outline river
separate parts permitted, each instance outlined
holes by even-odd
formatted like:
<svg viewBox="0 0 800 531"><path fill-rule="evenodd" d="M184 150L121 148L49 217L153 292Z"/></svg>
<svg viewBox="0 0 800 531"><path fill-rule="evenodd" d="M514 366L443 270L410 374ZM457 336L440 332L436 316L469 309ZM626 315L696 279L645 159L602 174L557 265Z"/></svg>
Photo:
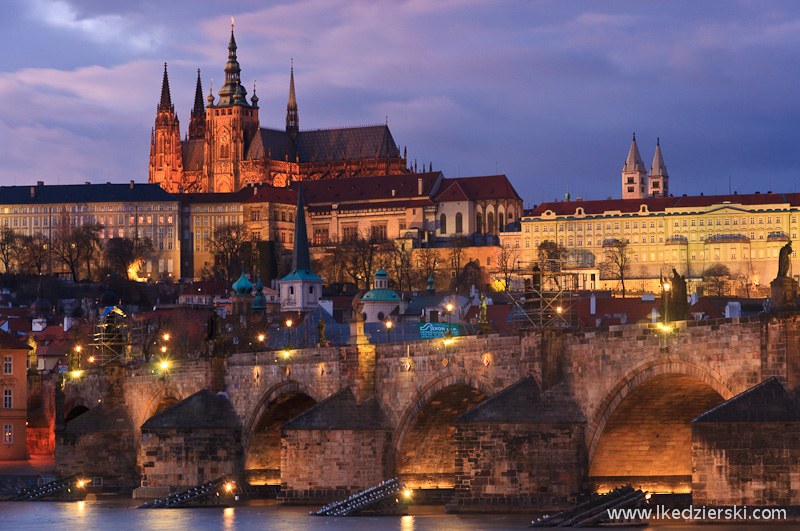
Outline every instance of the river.
<svg viewBox="0 0 800 531"><path fill-rule="evenodd" d="M57 529L61 530L162 531L190 530L195 531L225 530L314 531L370 531L374 530L423 531L517 530L526 528L532 518L526 515L445 515L442 507L411 507L409 516L379 517L317 517L308 515L308 507L277 506L273 502L228 508L208 508L135 510L136 501L114 500L90 502L32 502L0 503L0 531ZM755 528L752 523L702 526L709 531L742 531ZM653 526L643 529L698 530L697 525L676 524L664 526ZM773 524L763 527L774 530L797 529L799 524Z"/></svg>

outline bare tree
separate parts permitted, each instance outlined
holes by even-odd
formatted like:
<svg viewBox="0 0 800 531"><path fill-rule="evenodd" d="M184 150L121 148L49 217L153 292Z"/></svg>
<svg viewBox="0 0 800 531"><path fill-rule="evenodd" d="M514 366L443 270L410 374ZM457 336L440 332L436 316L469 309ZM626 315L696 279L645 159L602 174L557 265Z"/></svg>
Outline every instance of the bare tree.
<svg viewBox="0 0 800 531"><path fill-rule="evenodd" d="M519 251L515 248L503 246L496 250L496 260L498 272L499 272L503 281L505 291L511 291L511 278L513 273L517 267L517 263L519 258Z"/></svg>
<svg viewBox="0 0 800 531"><path fill-rule="evenodd" d="M12 263L17 251L17 245L19 237L11 228L7 227L0 228L0 260L3 264L5 273L10 273L12 268Z"/></svg>
<svg viewBox="0 0 800 531"><path fill-rule="evenodd" d="M77 226L77 218L72 218L67 213L58 218L58 225L54 232L52 240L52 252L62 264L67 267L72 277L73 281L77 281L81 265L87 265L87 276L91 278L91 265L99 248L99 232L102 226L92 223L81 226Z"/></svg>
<svg viewBox="0 0 800 531"><path fill-rule="evenodd" d="M728 282L730 281L731 275L730 269L725 264L717 263L708 267L703 273L703 279L710 292L714 293L718 296L724 296L727 290Z"/></svg>
<svg viewBox="0 0 800 531"><path fill-rule="evenodd" d="M113 238L108 240L103 251L104 261L110 269L118 275L127 278L129 268L141 262L147 258L154 248L151 238Z"/></svg>
<svg viewBox="0 0 800 531"><path fill-rule="evenodd" d="M89 223L80 226L76 233L76 243L80 257L85 263L87 274L87 279L92 280L92 264L99 253L101 245L100 234L103 228L102 225L95 223Z"/></svg>
<svg viewBox="0 0 800 531"><path fill-rule="evenodd" d="M46 237L39 232L32 236L21 236L18 257L22 269L27 271L34 270L40 275L43 273L48 262L49 255L48 242Z"/></svg>
<svg viewBox="0 0 800 531"><path fill-rule="evenodd" d="M744 292L746 298L750 298L751 294L751 290L753 287L753 283L755 276L755 271L751 260L747 259L740 267L737 275L736 276L736 281L742 292Z"/></svg>
<svg viewBox="0 0 800 531"><path fill-rule="evenodd" d="M207 240L211 253L215 255L218 263L224 270L224 276L227 281L233 280L234 273L240 260L240 250L245 243L248 242L247 233L243 224L239 223L230 223L215 227L210 236Z"/></svg>
<svg viewBox="0 0 800 531"><path fill-rule="evenodd" d="M351 277L358 288L370 289L372 277L376 267L380 260L380 256L384 248L388 244L383 240L374 238L372 234L360 234L355 238L351 239L342 246L344 254L346 258L346 274Z"/></svg>
<svg viewBox="0 0 800 531"><path fill-rule="evenodd" d="M413 255L412 244L408 241L396 241L390 250L391 268L391 277L399 291L412 290Z"/></svg>
<svg viewBox="0 0 800 531"><path fill-rule="evenodd" d="M627 243L622 241L614 241L604 245L604 250L605 258L600 268L601 278L615 280L620 284L623 299L626 292L625 282L629 275L631 268L631 259Z"/></svg>
<svg viewBox="0 0 800 531"><path fill-rule="evenodd" d="M428 247L420 249L417 255L419 261L418 272L419 276L418 285L423 288L427 285L428 279L435 276L439 259L436 249Z"/></svg>
<svg viewBox="0 0 800 531"><path fill-rule="evenodd" d="M319 272L322 278L332 284L342 284L345 282L346 266L346 256L336 248L333 252L326 253L318 262Z"/></svg>
<svg viewBox="0 0 800 531"><path fill-rule="evenodd" d="M470 244L470 240L460 233L457 233L450 239L448 255L451 272L451 289L457 289L460 282L460 275L462 271L466 254L466 249Z"/></svg>

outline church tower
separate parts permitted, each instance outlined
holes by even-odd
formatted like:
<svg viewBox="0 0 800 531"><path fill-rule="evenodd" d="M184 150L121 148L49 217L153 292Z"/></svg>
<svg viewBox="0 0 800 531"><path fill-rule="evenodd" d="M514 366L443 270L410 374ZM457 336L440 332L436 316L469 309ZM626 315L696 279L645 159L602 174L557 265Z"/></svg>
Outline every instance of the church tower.
<svg viewBox="0 0 800 531"><path fill-rule="evenodd" d="M669 178L666 167L664 163L660 145L660 139L657 139L657 143L653 163L650 170L649 181L649 195L654 197L659 196L669 196Z"/></svg>
<svg viewBox="0 0 800 531"><path fill-rule="evenodd" d="M247 92L241 82L239 65L236 54L237 47L231 23L231 35L228 48L228 61L225 67L225 83L219 90L219 99L215 105L213 98L209 98L209 104L206 109L206 128L205 169L209 192L221 193L238 191L243 185L240 174L242 162L245 158L246 150L259 128L258 108L255 103L251 105L247 101Z"/></svg>
<svg viewBox="0 0 800 531"><path fill-rule="evenodd" d="M200 75L200 71L198 68L197 75L197 79L196 90L193 108L191 112L191 119L188 133L189 139L204 139L205 137L206 125L205 106L203 102L203 94Z"/></svg>
<svg viewBox="0 0 800 531"><path fill-rule="evenodd" d="M287 106L286 123L286 131L291 135L292 139L295 139L299 130L298 106L296 101L294 80L293 73L293 61L290 72L290 84L289 97Z"/></svg>
<svg viewBox="0 0 800 531"><path fill-rule="evenodd" d="M292 260L292 270L288 275L278 281L280 297L281 311L294 311L307 312L315 310L319 304L323 280L312 272L302 189L299 185L297 191L298 196L295 223L294 246Z"/></svg>
<svg viewBox="0 0 800 531"><path fill-rule="evenodd" d="M622 198L626 199L645 198L647 193L647 172L639 152L634 133L632 142L627 159L623 167L622 174Z"/></svg>
<svg viewBox="0 0 800 531"><path fill-rule="evenodd" d="M149 182L159 184L166 192L177 193L181 187L183 172L182 156L179 121L173 105L171 99L167 69L167 64L165 63L163 76L161 98L157 108L157 115L154 128L151 132L151 148L149 170Z"/></svg>

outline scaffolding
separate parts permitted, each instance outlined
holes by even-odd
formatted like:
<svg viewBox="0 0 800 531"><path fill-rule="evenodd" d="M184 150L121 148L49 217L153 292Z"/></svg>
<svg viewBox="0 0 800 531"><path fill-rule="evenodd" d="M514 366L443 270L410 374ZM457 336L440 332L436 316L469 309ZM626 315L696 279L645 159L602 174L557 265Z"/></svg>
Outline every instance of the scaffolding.
<svg viewBox="0 0 800 531"><path fill-rule="evenodd" d="M507 293L513 304L513 308L510 319L516 329L532 328L539 329L557 327L570 327L578 325L578 274L563 270L564 260L558 258L542 259L527 273L521 274L525 286L523 291L515 294Z"/></svg>
<svg viewBox="0 0 800 531"><path fill-rule="evenodd" d="M143 324L135 321L116 306L109 306L104 308L97 314L93 323L94 327L93 342L87 345L91 348L96 361L100 365L124 365L129 363L133 358L134 347L141 347L144 335Z"/></svg>

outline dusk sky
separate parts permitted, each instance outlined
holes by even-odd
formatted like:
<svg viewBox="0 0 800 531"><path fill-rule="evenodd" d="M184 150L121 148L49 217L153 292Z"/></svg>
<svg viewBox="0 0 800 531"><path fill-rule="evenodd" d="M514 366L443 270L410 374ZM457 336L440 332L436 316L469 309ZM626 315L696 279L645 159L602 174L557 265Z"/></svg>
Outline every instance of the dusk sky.
<svg viewBox="0 0 800 531"><path fill-rule="evenodd" d="M420 167L431 163L447 177L506 173L528 206L563 197L568 187L573 198L596 199L621 196L621 171L634 132L648 168L659 136L673 194L728 193L729 187L742 193L797 190L800 162L800 3L788 1L642 1L424 0L392 1L368 0L233 1L187 0L3 0L0 19L3 60L0 64L0 185L147 181L150 135L160 94L163 63L168 62L172 98L185 136L199 67L206 94L212 78L215 95L224 77L231 16L235 16L235 31L243 81L250 95L256 82L262 127L284 128L290 60L294 60L301 130L382 123L387 119L395 140Z"/></svg>

